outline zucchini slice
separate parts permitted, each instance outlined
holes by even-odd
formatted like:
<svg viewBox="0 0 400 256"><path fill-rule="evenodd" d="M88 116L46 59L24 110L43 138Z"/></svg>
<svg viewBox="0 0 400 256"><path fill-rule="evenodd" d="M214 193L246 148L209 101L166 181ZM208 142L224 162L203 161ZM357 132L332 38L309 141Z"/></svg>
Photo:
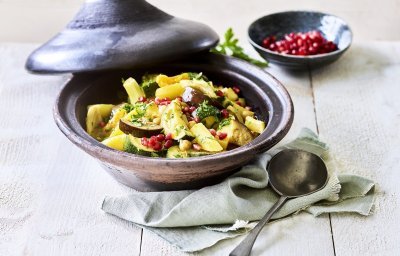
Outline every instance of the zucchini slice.
<svg viewBox="0 0 400 256"><path fill-rule="evenodd" d="M128 120L120 119L119 122L119 129L125 133L127 134L131 134L135 137L150 137L154 135L160 134L163 128L159 125L151 123L144 124L140 126L136 125Z"/></svg>

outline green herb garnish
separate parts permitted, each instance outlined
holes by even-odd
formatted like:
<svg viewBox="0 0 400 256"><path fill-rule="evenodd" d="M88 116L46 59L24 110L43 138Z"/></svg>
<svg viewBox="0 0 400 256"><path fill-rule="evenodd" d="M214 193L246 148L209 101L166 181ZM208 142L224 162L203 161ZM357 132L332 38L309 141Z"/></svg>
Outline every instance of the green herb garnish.
<svg viewBox="0 0 400 256"><path fill-rule="evenodd" d="M207 82L209 81L207 77L200 72L201 73L189 72L188 71L189 78L192 80L202 80Z"/></svg>
<svg viewBox="0 0 400 256"><path fill-rule="evenodd" d="M132 107L134 106L128 103L127 103L125 104L124 104L122 108L128 113L132 111L134 107Z"/></svg>
<svg viewBox="0 0 400 256"><path fill-rule="evenodd" d="M211 49L211 52L216 53L222 54L239 58L249 62L256 65L260 67L264 67L268 66L268 62L264 61L257 60L252 58L244 52L243 48L238 45L238 39L233 37L235 36L233 31L230 27L225 33L224 37L225 41L221 43L218 44L215 48Z"/></svg>
<svg viewBox="0 0 400 256"><path fill-rule="evenodd" d="M224 118L226 119L222 119L218 126L218 130L222 129L221 128L230 124L231 120L230 118Z"/></svg>
<svg viewBox="0 0 400 256"><path fill-rule="evenodd" d="M155 92L159 87L155 80L156 80L157 74L145 74L142 78L142 82L141 86L147 98L153 97L155 96Z"/></svg>
<svg viewBox="0 0 400 256"><path fill-rule="evenodd" d="M202 102L196 110L196 115L201 119L203 119L210 116L214 116L218 120L220 116L220 112L219 109L209 104L207 100L206 100Z"/></svg>

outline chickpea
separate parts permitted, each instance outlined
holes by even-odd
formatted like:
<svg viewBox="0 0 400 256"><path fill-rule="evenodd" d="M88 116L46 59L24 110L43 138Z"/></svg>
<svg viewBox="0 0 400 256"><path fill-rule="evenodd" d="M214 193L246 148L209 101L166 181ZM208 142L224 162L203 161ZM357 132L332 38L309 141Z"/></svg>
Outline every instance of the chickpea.
<svg viewBox="0 0 400 256"><path fill-rule="evenodd" d="M157 117L153 119L153 123L156 124L160 124L161 120L161 118Z"/></svg>
<svg viewBox="0 0 400 256"><path fill-rule="evenodd" d="M190 141L186 140L181 140L179 143L179 148L181 151L185 151L190 149L192 147L192 143Z"/></svg>

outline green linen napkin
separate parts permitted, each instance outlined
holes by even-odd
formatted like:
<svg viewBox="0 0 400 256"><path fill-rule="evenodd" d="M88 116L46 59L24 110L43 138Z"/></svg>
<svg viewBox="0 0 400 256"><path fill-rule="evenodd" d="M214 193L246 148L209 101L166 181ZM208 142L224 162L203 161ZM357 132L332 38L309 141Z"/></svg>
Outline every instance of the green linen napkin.
<svg viewBox="0 0 400 256"><path fill-rule="evenodd" d="M272 155L285 148L302 149L319 155L324 161L328 168L329 180L325 188L310 195L290 200L274 215L273 219L281 218L303 210L317 216L324 213L336 212L352 212L368 216L372 210L374 199L374 184L371 180L355 175L337 175L335 168L335 162L329 151L327 145L319 140L317 135L308 129L303 129L298 138L282 147L259 155L251 162L219 184L195 190L164 192L140 192L134 191L128 195L120 196L106 197L101 208L106 212L132 222L155 233L183 251L189 252L198 251L209 247L221 240L234 237L245 233L252 229L256 223L268 210L278 199L278 195L268 186L268 175L266 171L266 166Z"/></svg>

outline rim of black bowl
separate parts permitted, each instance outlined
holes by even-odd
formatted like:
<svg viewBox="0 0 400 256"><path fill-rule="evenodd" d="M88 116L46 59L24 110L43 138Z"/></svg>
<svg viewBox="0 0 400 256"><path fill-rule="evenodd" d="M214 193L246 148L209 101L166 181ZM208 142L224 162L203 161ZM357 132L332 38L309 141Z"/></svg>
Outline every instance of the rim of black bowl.
<svg viewBox="0 0 400 256"><path fill-rule="evenodd" d="M353 33L350 27L347 22L340 17L329 13L320 12L316 11L302 10L298 10L294 11L286 11L278 12L266 15L259 18L252 22L248 27L247 34L248 40L252 46L260 50L272 55L294 59L316 59L334 55L345 52L351 45L353 40ZM254 24L264 18L276 15L283 14L288 14L291 13L310 13L324 15L328 15L336 18L344 23L348 29L350 33L350 40L347 46L341 49L336 50L332 52L320 54L299 56L300 55L283 54L272 51L263 47L254 41L250 36L250 30Z"/></svg>
<svg viewBox="0 0 400 256"><path fill-rule="evenodd" d="M93 147L100 148L107 153L107 158L123 157L133 161L138 160L144 160L155 163L176 163L181 162L186 163L222 159L246 153L258 154L265 150L265 143L267 138L262 139L262 135L266 133L268 128L268 122L267 127L262 133L249 143L234 149L210 155L204 156L185 158L149 157L117 150L106 146L93 138L80 126L77 129L81 131L84 136L82 136L77 132L70 128L66 121L61 118L62 115L59 107L60 98L65 92L68 86L66 86L72 78L67 80L57 96L55 104L53 108L53 114L56 124L64 135L77 146L85 149L85 151L96 158L99 158L91 154L88 152L93 152ZM229 58L234 61L244 63L259 72L262 72L275 82L275 85L280 92L280 96L284 98L287 105L283 112L283 117L277 129L267 139L271 142L267 150L271 148L279 142L289 131L293 122L294 116L294 108L292 100L287 90L279 80L264 70L243 60L234 57L217 54L215 54L215 58Z"/></svg>

